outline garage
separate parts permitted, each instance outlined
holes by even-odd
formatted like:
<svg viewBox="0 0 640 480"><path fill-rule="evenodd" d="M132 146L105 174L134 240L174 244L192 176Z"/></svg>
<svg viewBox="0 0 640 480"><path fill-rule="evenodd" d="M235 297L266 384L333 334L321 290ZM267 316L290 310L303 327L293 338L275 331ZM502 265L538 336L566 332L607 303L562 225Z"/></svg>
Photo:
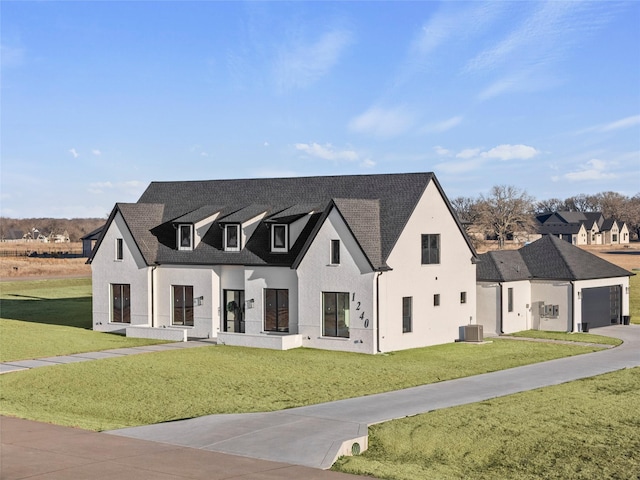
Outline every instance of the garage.
<svg viewBox="0 0 640 480"><path fill-rule="evenodd" d="M621 297L622 293L620 284L610 286L587 288L582 289L582 318L583 330L586 330L584 323L588 324L588 329L618 324L621 322Z"/></svg>

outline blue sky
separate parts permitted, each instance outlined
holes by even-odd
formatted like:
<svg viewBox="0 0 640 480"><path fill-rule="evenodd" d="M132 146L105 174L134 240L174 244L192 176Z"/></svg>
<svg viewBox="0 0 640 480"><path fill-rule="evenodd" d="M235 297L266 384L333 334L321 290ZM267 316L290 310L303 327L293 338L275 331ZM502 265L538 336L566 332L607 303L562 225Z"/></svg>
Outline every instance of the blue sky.
<svg viewBox="0 0 640 480"><path fill-rule="evenodd" d="M449 198L486 194L493 185L513 185L540 199L612 190L628 196L640 192L640 2L504 2L216 2L212 1L60 2L1 1L1 215L13 217L105 217L116 202L135 202L150 181L435 171Z"/></svg>

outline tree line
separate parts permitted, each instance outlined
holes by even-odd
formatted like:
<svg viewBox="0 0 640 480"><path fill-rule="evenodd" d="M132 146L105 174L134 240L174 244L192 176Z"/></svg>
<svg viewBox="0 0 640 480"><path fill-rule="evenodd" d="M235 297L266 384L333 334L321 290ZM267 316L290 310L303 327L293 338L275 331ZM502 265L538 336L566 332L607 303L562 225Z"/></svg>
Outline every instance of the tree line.
<svg viewBox="0 0 640 480"><path fill-rule="evenodd" d="M562 211L585 212L601 212L605 218L613 218L626 223L632 238L640 239L640 192L631 197L609 191L592 195L580 194L563 199L554 198L538 201L524 190L510 185L493 186L486 196L482 194L475 198L462 196L454 198L451 203L462 223L468 226L472 225L483 233L497 237L501 248L508 236L518 232L534 233L536 225L535 215L544 213Z"/></svg>
<svg viewBox="0 0 640 480"><path fill-rule="evenodd" d="M38 218L16 219L5 217L0 217L0 239L3 240L14 237L14 232L19 232L25 234L33 229L37 229L40 233L46 236L67 233L71 242L78 242L85 235L106 223L105 218L78 218L70 219L48 218Z"/></svg>

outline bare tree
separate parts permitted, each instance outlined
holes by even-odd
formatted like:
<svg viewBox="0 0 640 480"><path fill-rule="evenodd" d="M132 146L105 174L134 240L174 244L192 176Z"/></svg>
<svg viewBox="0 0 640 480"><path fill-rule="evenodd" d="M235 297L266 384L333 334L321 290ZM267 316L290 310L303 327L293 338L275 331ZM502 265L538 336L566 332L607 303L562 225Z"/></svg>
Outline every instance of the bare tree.
<svg viewBox="0 0 640 480"><path fill-rule="evenodd" d="M533 204L535 199L529 195L525 191L513 186L493 186L487 198L481 195L478 205L479 213L479 224L488 232L497 235L500 250L504 247L504 243L508 235L523 231L530 232L533 228Z"/></svg>
<svg viewBox="0 0 640 480"><path fill-rule="evenodd" d="M628 198L624 214L620 219L626 222L630 232L635 235L636 239L640 240L640 192L629 198Z"/></svg>
<svg viewBox="0 0 640 480"><path fill-rule="evenodd" d="M535 213L541 214L544 213L561 211L565 209L565 201L558 198L551 198L551 199L539 201L535 203L534 209Z"/></svg>
<svg viewBox="0 0 640 480"><path fill-rule="evenodd" d="M575 196L567 198L564 202L564 206L563 210L573 211L578 212L590 212L598 210L598 199L596 195L590 195L580 194Z"/></svg>

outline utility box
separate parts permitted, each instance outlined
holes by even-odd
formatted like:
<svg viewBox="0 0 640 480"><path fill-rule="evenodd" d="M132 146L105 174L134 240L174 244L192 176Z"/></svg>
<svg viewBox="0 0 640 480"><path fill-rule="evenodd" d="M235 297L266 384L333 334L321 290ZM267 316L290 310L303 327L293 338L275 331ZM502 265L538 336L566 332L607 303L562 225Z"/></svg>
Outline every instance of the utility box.
<svg viewBox="0 0 640 480"><path fill-rule="evenodd" d="M466 325L464 328L464 340L468 342L483 342L483 325L477 324L473 325Z"/></svg>

